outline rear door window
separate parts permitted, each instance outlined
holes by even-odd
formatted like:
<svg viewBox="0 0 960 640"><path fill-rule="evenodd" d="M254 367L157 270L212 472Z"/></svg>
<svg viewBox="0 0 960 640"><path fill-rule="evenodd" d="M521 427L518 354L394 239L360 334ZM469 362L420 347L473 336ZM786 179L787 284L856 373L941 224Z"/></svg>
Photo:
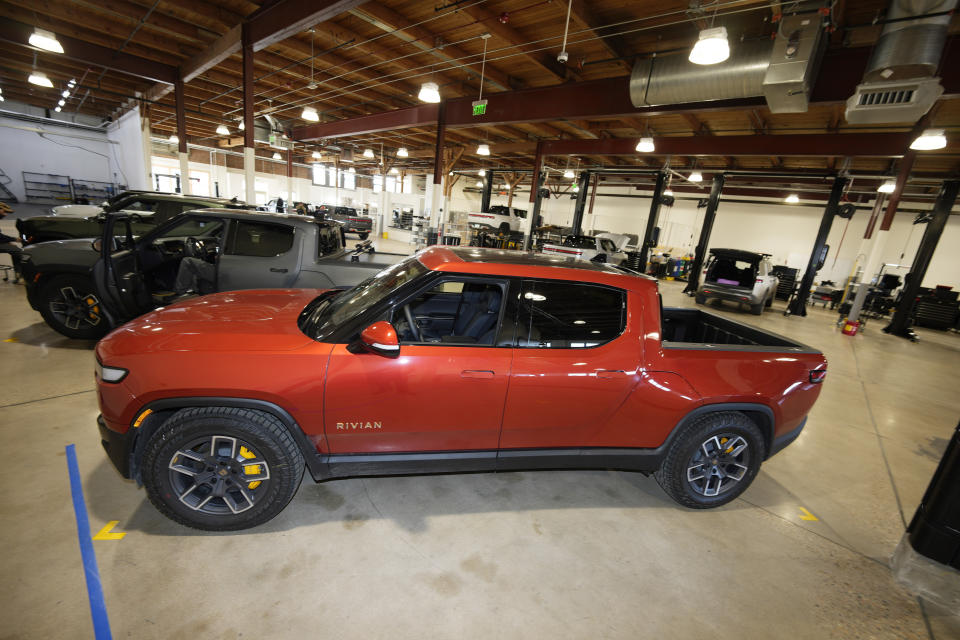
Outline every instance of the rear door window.
<svg viewBox="0 0 960 640"><path fill-rule="evenodd" d="M323 257L337 253L341 248L341 238L339 228L325 224L318 224L318 231L317 241L318 247L318 257Z"/></svg>
<svg viewBox="0 0 960 640"><path fill-rule="evenodd" d="M281 255L287 252L292 248L294 240L294 228L285 225L248 221L238 221L233 226L227 246L226 254L259 257L273 257Z"/></svg>
<svg viewBox="0 0 960 640"><path fill-rule="evenodd" d="M520 295L518 319L518 346L522 348L551 348L558 349L595 347L615 339L624 331L626 318L626 296L623 290L601 285L552 281L528 281L523 282Z"/></svg>

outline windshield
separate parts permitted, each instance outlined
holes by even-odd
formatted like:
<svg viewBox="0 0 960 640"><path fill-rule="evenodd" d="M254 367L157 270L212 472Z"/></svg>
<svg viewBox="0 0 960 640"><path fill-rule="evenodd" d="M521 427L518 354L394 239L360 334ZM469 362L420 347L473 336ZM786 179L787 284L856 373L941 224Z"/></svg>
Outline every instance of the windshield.
<svg viewBox="0 0 960 640"><path fill-rule="evenodd" d="M354 287L335 296L326 294L310 303L301 319L301 330L312 338L321 341L330 336L335 329L349 319L357 316L381 301L400 287L430 271L412 256L370 277Z"/></svg>

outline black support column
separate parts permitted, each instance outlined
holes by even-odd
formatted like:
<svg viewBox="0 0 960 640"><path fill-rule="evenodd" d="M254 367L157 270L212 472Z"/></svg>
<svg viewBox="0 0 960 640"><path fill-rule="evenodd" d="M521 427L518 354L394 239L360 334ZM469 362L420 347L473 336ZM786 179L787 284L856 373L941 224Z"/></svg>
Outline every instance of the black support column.
<svg viewBox="0 0 960 640"><path fill-rule="evenodd" d="M485 213L489 212L493 181L493 170L486 170L484 173L484 180L481 203L481 212Z"/></svg>
<svg viewBox="0 0 960 640"><path fill-rule="evenodd" d="M584 171L580 173L578 180L578 188L572 225L572 234L577 235L581 234L582 230L583 217L586 204L589 182L591 175L589 171Z"/></svg>
<svg viewBox="0 0 960 640"><path fill-rule="evenodd" d="M695 249L694 259L689 271L688 281L683 293L691 295L695 294L699 286L699 279L713 227L722 190L725 182L724 174L715 174L698 243Z"/></svg>
<svg viewBox="0 0 960 640"><path fill-rule="evenodd" d="M530 251L532 247L532 239L541 210L542 202L541 190L543 186L544 176L543 172L535 172L539 175L531 175L531 189L533 198L533 206L532 211L529 215L529 228L530 232L524 237L524 250Z"/></svg>
<svg viewBox="0 0 960 640"><path fill-rule="evenodd" d="M639 250L640 254L639 264L642 272L646 273L646 267L650 252L654 247L656 243L654 237L654 233L657 225L664 187L666 183L667 175L665 172L658 172L647 222L643 241Z"/></svg>
<svg viewBox="0 0 960 640"><path fill-rule="evenodd" d="M950 180L944 182L934 206L932 219L928 222L910 270L905 279L905 283L900 300L889 325L882 330L887 333L916 341L917 337L910 327L910 320L914 305L928 267L931 261L960 189L960 181Z"/></svg>
<svg viewBox="0 0 960 640"><path fill-rule="evenodd" d="M840 200L847 183L847 177L837 176L834 181L830 196L822 218L820 228L797 294L793 299L788 308L788 313L793 315L806 316L806 304L814 279L819 268L819 262L823 253Z"/></svg>

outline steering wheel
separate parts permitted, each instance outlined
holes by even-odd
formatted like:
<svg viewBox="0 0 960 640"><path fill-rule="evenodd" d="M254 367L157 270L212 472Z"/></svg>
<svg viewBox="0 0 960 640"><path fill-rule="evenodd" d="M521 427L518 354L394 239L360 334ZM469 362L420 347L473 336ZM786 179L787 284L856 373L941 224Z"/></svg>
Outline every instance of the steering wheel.
<svg viewBox="0 0 960 640"><path fill-rule="evenodd" d="M418 342L423 342L422 336L419 327L416 323L413 315L408 304L404 308L405 317L410 327L411 331Z"/></svg>
<svg viewBox="0 0 960 640"><path fill-rule="evenodd" d="M188 257L195 258L201 257L202 246L199 240L192 236L186 238L183 245L184 249L184 255Z"/></svg>

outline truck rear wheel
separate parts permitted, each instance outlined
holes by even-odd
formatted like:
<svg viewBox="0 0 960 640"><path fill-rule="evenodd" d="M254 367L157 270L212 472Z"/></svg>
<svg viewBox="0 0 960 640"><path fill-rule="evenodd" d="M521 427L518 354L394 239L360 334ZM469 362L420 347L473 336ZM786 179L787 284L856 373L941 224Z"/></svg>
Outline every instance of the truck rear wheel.
<svg viewBox="0 0 960 640"><path fill-rule="evenodd" d="M38 297L39 311L47 324L61 334L70 338L97 340L109 331L108 321L103 313L102 304L96 293L92 282L87 278L77 275L61 275L53 278L41 287Z"/></svg>
<svg viewBox="0 0 960 640"><path fill-rule="evenodd" d="M296 492L303 474L304 460L290 433L278 419L268 413L231 407L205 407L184 409L174 414L153 433L145 446L142 461L142 478L150 500L162 514L181 524L198 529L213 531L239 530L257 526L275 517L288 503Z"/></svg>
<svg viewBox="0 0 960 640"><path fill-rule="evenodd" d="M750 304L750 310L753 315L762 315L764 306L763 302L756 304Z"/></svg>
<svg viewBox="0 0 960 640"><path fill-rule="evenodd" d="M509 235L511 231L510 223L506 222L501 222L498 228L498 233L504 235Z"/></svg>
<svg viewBox="0 0 960 640"><path fill-rule="evenodd" d="M726 504L742 494L754 479L765 456L765 443L759 427L742 413L729 411L706 414L692 421L670 446L666 458L653 476L668 495L681 505L692 508L710 508Z"/></svg>

